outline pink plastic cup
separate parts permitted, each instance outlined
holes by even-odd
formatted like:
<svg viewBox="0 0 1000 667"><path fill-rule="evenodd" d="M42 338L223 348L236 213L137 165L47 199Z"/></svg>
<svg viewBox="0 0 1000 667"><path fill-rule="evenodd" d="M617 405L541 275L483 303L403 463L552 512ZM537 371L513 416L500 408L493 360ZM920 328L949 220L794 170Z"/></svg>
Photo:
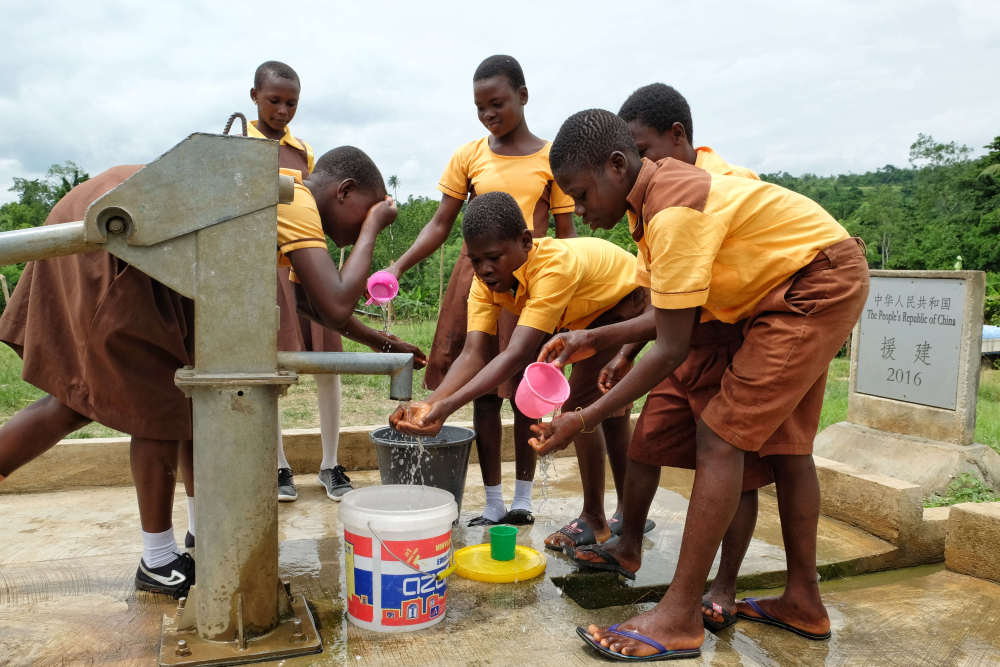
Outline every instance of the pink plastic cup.
<svg viewBox="0 0 1000 667"><path fill-rule="evenodd" d="M549 363L536 362L527 366L522 379L515 393L515 402L519 410L528 417L534 419L540 418L562 405L568 398L570 394L570 387L568 382L560 369Z"/></svg>
<svg viewBox="0 0 1000 667"><path fill-rule="evenodd" d="M371 275L367 281L367 289L369 296L366 305L376 304L383 305L389 302L397 295L399 287L396 277L388 271L380 270Z"/></svg>

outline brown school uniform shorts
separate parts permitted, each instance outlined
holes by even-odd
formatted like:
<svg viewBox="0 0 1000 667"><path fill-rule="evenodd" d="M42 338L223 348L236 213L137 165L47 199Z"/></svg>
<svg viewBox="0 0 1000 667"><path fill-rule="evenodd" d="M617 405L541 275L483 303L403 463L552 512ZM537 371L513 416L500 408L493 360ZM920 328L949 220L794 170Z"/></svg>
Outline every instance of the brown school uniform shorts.
<svg viewBox="0 0 1000 667"><path fill-rule="evenodd" d="M603 395L598 386L599 371L617 354L619 348L603 349L593 356L572 365L569 381L571 392L569 398L562 408L563 412L573 411L577 407L587 407ZM638 287L624 297L613 307L596 318L587 328L592 329L628 320L640 316L649 304L649 295L646 288ZM631 403L608 416L615 417L631 414Z"/></svg>
<svg viewBox="0 0 1000 667"><path fill-rule="evenodd" d="M695 461L695 431L699 418L721 438L746 452L744 490L757 488L771 481L771 473L763 458L771 455L811 454L820 415L828 366L848 336L861 313L868 291L868 268L861 239L850 238L819 252L813 260L765 297L746 320L730 325L714 321L696 326L689 356L681 366L650 393L629 447L629 457L645 464L693 468Z"/></svg>

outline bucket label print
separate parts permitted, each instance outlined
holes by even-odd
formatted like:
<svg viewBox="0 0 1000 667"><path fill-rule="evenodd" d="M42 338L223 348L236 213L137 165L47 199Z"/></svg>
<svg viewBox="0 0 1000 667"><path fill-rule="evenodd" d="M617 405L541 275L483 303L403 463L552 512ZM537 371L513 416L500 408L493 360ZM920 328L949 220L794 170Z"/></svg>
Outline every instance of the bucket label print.
<svg viewBox="0 0 1000 667"><path fill-rule="evenodd" d="M348 613L357 619L369 622L374 621L372 554L372 538L358 536L345 530L345 570L347 582Z"/></svg>
<svg viewBox="0 0 1000 667"><path fill-rule="evenodd" d="M439 619L446 611L447 582L438 580L435 575L448 568L451 539L450 531L435 537L419 539L386 541L381 546L374 544L373 538L357 535L345 530L345 566L347 582L348 614L356 619L388 626L402 627L422 624ZM376 608L374 594L377 588L380 594L381 608Z"/></svg>
<svg viewBox="0 0 1000 667"><path fill-rule="evenodd" d="M402 626L420 624L437 619L446 609L447 581L440 581L434 576L447 567L451 536L450 531L441 535L423 539L390 541L386 540L380 554L382 563L381 586L381 623L387 626ZM420 569L424 574L416 573L406 565ZM406 564L400 563L396 556L404 560Z"/></svg>
<svg viewBox="0 0 1000 667"><path fill-rule="evenodd" d="M382 624L388 626L402 626L422 623L436 619L446 610L447 585L445 581L440 581L433 575L445 568L442 567L432 573L405 575L382 575Z"/></svg>

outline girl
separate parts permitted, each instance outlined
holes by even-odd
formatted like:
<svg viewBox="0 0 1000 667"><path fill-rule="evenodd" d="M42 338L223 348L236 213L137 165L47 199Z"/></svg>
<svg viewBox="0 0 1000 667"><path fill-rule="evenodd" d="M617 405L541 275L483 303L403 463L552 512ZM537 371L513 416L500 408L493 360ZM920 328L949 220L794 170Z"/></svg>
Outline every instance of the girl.
<svg viewBox="0 0 1000 667"><path fill-rule="evenodd" d="M529 96L521 67L512 56L494 55L481 62L473 75L473 91L478 117L490 135L461 146L453 155L437 187L443 194L438 210L406 252L387 269L397 277L438 249L445 241L466 199L486 192L503 191L514 197L533 236L546 236L550 211L555 217L557 237L575 237L571 216L573 203L554 182L548 159L550 143L531 133L523 115ZM534 522L531 512L531 488L537 456L528 444L530 421L515 410L515 449L516 471L515 496L508 513L501 493L501 400L512 396L511 388L520 380L520 373L498 388L497 395L486 395L474 401L474 421L480 465L488 501L481 515L470 521L469 525L489 525L497 523L526 524ZM441 308L424 382L427 388L436 389L449 368L461 352L466 336L467 301L474 272L464 247L453 270ZM498 347L504 347L516 322L514 316L505 313L499 324Z"/></svg>

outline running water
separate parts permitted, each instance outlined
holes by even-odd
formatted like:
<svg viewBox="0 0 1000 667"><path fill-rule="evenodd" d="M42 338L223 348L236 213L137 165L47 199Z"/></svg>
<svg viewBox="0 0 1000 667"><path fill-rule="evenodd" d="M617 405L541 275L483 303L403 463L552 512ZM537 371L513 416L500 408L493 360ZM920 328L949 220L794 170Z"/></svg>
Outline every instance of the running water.
<svg viewBox="0 0 1000 667"><path fill-rule="evenodd" d="M416 463L419 475L420 485L424 485L423 463L427 454L425 443L425 438L422 436L416 436L417 450Z"/></svg>
<svg viewBox="0 0 1000 667"><path fill-rule="evenodd" d="M541 500L539 504L538 511L540 514L549 498L549 482L550 478L555 472L553 460L553 455L551 453L538 458L537 469L540 480L541 491L540 492Z"/></svg>
<svg viewBox="0 0 1000 667"><path fill-rule="evenodd" d="M379 305L383 321L383 329L382 333L385 335L389 335L389 310L387 304Z"/></svg>

